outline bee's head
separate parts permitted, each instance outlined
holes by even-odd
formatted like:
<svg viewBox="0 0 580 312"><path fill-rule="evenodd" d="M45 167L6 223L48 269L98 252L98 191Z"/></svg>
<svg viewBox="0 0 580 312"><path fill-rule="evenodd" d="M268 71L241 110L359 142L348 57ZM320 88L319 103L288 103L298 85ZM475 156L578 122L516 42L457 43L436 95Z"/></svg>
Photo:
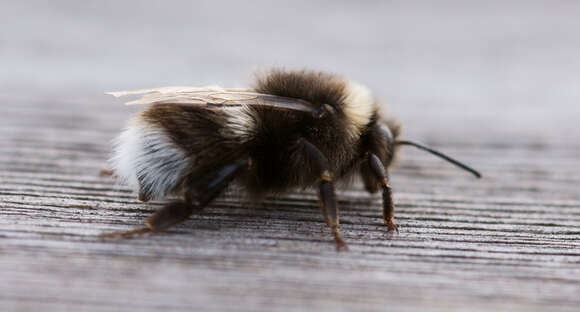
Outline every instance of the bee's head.
<svg viewBox="0 0 580 312"><path fill-rule="evenodd" d="M373 193L378 190L377 183L377 177L372 171L367 160L374 155L378 157L384 167L387 168L392 164L393 160L396 156L396 151L400 145L410 145L426 151L447 161L471 173L479 179L482 175L474 169L440 152L413 141L403 140L399 140L400 126L396 122L392 121L383 122L377 121L372 124L370 131L361 137L363 150L364 160L361 166L361 173L365 187L369 192ZM385 170L385 174L389 175Z"/></svg>
<svg viewBox="0 0 580 312"><path fill-rule="evenodd" d="M376 167L373 171L370 159L377 156L382 168L386 175L385 169L389 167L395 157L396 140L399 134L399 125L393 121L384 121L376 113L367 128L361 137L361 161L360 173L366 189L373 194L378 191L381 180L376 174Z"/></svg>
<svg viewBox="0 0 580 312"><path fill-rule="evenodd" d="M375 151L385 167L389 167L393 161L396 155L396 141L399 136L400 130L400 125L393 120L385 121L378 120L372 127L370 137L372 138L371 149Z"/></svg>

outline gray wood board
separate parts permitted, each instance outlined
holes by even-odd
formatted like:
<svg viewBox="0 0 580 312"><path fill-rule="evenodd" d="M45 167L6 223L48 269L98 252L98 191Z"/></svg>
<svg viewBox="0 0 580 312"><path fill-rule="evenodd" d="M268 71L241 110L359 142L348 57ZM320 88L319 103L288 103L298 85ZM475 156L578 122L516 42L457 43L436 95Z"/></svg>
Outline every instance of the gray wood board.
<svg viewBox="0 0 580 312"><path fill-rule="evenodd" d="M161 203L141 204L131 190L98 173L105 165L111 141L129 114L114 104L40 102L32 105L25 101L1 110L2 128L0 191L0 267L2 274L0 305L11 307L45 307L51 310L78 309L142 310L164 308L184 310L199 306L209 310L298 309L315 306L330 309L378 310L382 307L424 309L515 307L541 309L555 306L573 308L579 304L580 256L580 203L576 185L579 179L578 150L560 144L549 148L530 144L447 144L445 140L435 141L435 145L483 170L485 177L479 181L447 164L410 149L392 173L400 234L387 234L381 222L380 199L366 194L358 183L339 192L342 229L351 251L336 253L328 229L323 228L315 193L309 190L266 199L261 206L241 203L242 195L232 191L217 200L201 214L164 234L125 240L102 240L95 236L103 232L130 229L141 224ZM2 98L2 102L15 104L18 100Z"/></svg>

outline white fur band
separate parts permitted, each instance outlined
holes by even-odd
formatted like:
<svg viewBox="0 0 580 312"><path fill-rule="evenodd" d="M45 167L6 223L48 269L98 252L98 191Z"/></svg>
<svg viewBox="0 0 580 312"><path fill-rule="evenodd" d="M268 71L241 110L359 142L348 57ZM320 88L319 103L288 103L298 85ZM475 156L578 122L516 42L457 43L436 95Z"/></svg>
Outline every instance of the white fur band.
<svg viewBox="0 0 580 312"><path fill-rule="evenodd" d="M143 120L139 115L130 121L128 127L115 141L114 155L111 159L113 170L118 174L122 181L128 184L153 198L162 198L173 190L181 179L186 166L186 158L184 154L159 127Z"/></svg>

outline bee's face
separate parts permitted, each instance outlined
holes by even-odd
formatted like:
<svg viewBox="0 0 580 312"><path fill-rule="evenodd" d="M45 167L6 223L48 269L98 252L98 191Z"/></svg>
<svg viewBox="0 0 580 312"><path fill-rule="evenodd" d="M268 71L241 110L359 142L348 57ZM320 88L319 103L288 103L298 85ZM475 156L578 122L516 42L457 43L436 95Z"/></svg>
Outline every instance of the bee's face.
<svg viewBox="0 0 580 312"><path fill-rule="evenodd" d="M394 158L396 149L395 148L395 142L397 137L399 133L399 127L397 124L389 123L382 124L378 124L375 130L378 135L383 143L384 148L385 152L382 161L386 167L390 166L390 165Z"/></svg>
<svg viewBox="0 0 580 312"><path fill-rule="evenodd" d="M388 149L392 153L389 153L385 156L389 159L383 159L384 164L388 167L392 161L393 159L395 148L395 137L393 133L389 127L385 125L382 125L381 128L385 142L386 142Z"/></svg>

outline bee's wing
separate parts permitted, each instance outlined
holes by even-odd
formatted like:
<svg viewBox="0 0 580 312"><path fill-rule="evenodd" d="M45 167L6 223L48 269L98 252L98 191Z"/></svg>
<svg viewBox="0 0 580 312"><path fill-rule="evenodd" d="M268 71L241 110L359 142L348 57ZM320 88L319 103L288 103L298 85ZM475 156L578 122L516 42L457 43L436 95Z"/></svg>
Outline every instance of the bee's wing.
<svg viewBox="0 0 580 312"><path fill-rule="evenodd" d="M159 104L176 104L203 105L213 107L233 107L246 105L253 106L261 106L270 107L276 109L282 109L295 110L314 113L318 112L317 107L310 102L300 99L284 97L267 94L257 93L250 89L229 89L218 87L211 86L207 87L167 87L151 89L144 89L128 91L108 92L106 93L118 97L132 95L144 95L139 99L125 103L128 105Z"/></svg>

